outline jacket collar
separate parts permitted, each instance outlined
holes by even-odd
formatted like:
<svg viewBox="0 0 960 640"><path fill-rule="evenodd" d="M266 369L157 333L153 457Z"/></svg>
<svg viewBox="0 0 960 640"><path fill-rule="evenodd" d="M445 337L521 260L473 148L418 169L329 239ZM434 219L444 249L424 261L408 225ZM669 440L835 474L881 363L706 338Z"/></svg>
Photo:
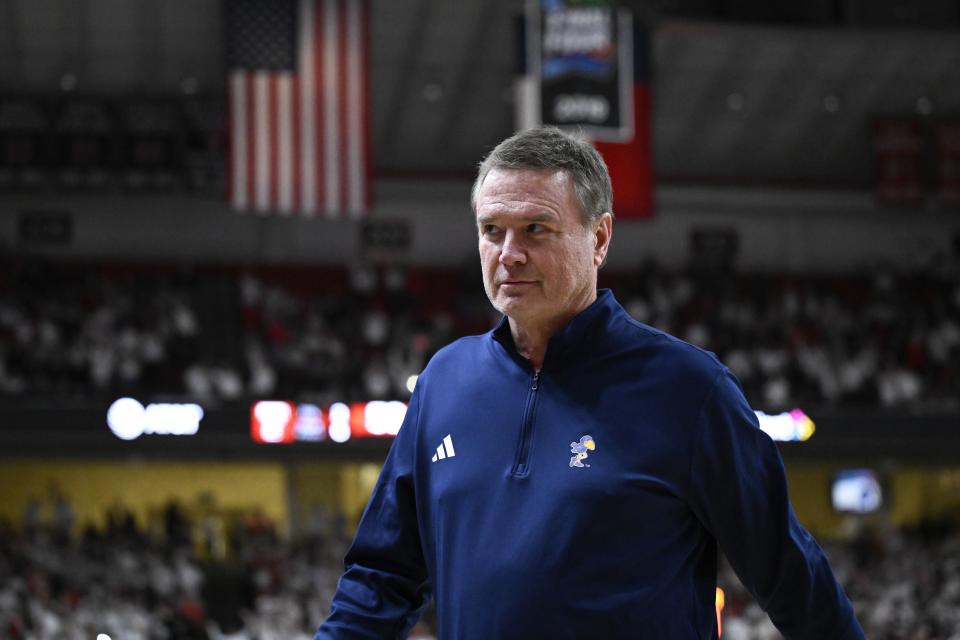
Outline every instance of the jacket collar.
<svg viewBox="0 0 960 640"><path fill-rule="evenodd" d="M610 289L598 289L596 300L572 319L549 339L544 366L554 366L561 361L567 359L572 353L589 344L591 340L621 307ZM513 340L507 316L503 316L491 333L493 339L500 343L510 354L529 362L519 355Z"/></svg>

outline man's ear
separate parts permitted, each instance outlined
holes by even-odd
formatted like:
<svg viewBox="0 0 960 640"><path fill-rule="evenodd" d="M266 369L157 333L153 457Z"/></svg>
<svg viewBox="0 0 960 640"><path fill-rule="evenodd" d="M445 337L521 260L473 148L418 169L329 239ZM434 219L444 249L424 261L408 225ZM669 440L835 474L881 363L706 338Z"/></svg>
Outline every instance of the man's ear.
<svg viewBox="0 0 960 640"><path fill-rule="evenodd" d="M605 262L612 236L612 226L613 218L611 213L605 211L594 223L594 236L595 240L594 257L594 265L599 268Z"/></svg>

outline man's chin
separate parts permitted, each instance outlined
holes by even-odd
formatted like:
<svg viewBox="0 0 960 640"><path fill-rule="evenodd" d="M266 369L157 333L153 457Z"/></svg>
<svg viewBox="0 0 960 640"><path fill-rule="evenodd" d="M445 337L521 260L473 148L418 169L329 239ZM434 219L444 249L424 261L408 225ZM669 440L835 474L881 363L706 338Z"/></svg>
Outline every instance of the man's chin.
<svg viewBox="0 0 960 640"><path fill-rule="evenodd" d="M494 307L501 313L513 318L521 318L531 313L534 309L535 303L531 295L527 292L515 292L507 293L500 291L494 303Z"/></svg>

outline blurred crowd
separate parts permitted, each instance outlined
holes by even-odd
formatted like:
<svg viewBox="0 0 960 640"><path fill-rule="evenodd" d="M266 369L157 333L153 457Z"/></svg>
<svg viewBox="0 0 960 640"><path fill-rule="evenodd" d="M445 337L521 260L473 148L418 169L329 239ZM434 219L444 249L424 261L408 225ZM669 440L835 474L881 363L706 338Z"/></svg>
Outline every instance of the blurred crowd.
<svg viewBox="0 0 960 640"><path fill-rule="evenodd" d="M190 509L171 501L145 526L119 504L111 508L103 527L86 526L82 531L66 537L53 520L49 526L34 527L30 519L31 505L27 505L22 527L0 522L0 637L27 640L89 640L103 634L118 640L188 639L203 640L269 640L310 638L327 611L348 541L342 520L318 508L295 543L280 538L275 525L258 510L229 516L214 508Z"/></svg>
<svg viewBox="0 0 960 640"><path fill-rule="evenodd" d="M9 395L79 397L100 391L128 392L147 388L159 393L183 391L183 378L196 358L199 327L189 277L173 271L139 270L135 272L36 262L17 262L0 269L0 392Z"/></svg>
<svg viewBox="0 0 960 640"><path fill-rule="evenodd" d="M834 571L854 605L858 619L870 640L960 640L960 533L952 523L930 523L906 530L865 530L848 543L831 543L824 546ZM726 596L723 620L723 640L779 640L781 636L764 613L746 591L729 566L725 565L720 578Z"/></svg>
<svg viewBox="0 0 960 640"><path fill-rule="evenodd" d="M0 521L0 637L18 640L88 640L102 634L118 640L194 639L199 640L308 640L326 615L351 534L343 519L317 506L294 538L285 538L261 511L222 514L211 501L189 508L172 501L157 511L145 526L120 504L112 505L102 528L64 529L62 517L38 527L27 504L20 526ZM866 529L849 542L827 544L825 548L836 573L853 602L859 620L871 640L960 640L960 532L951 525L933 525L907 530ZM725 593L721 632L724 640L779 640L780 635L725 562L718 581ZM428 610L409 637L421 640L432 639L433 612Z"/></svg>
<svg viewBox="0 0 960 640"><path fill-rule="evenodd" d="M17 260L0 269L0 394L17 397L116 395L185 396L204 401L232 402L253 397L281 397L317 402L407 398L414 377L437 349L458 336L488 330L498 319L483 294L480 275L475 269L404 268L400 266L201 268L93 265ZM906 273L881 268L869 273L829 275L770 274L720 269L668 270L649 263L631 272L602 271L601 285L612 286L619 300L638 319L716 353L736 373L753 405L773 411L799 403L960 411L960 264L946 260Z"/></svg>
<svg viewBox="0 0 960 640"><path fill-rule="evenodd" d="M895 407L950 411L960 411L960 264L953 260L904 273L882 268L870 273L825 276L713 271L670 272L650 265L623 278L617 290L628 311L636 318L717 354L739 379L750 402L759 408L784 409L795 404Z"/></svg>

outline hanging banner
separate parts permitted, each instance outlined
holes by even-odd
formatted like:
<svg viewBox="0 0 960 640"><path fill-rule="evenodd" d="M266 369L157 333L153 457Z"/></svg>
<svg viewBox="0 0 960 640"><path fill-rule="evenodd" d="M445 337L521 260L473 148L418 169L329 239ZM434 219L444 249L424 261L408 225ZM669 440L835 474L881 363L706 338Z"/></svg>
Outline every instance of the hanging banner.
<svg viewBox="0 0 960 640"><path fill-rule="evenodd" d="M613 0L528 0L526 18L522 26L524 47L519 56L520 64L517 86L517 125L520 130L549 124L591 140L606 162L613 182L615 214L619 220L648 218L655 212L652 159L649 33L635 24L629 11L618 8Z"/></svg>
<svg viewBox="0 0 960 640"><path fill-rule="evenodd" d="M632 26L629 12L618 11L613 0L531 0L528 5L529 32L528 51L532 74L539 85L539 114L541 124L578 129L594 140L627 141L633 137L633 113Z"/></svg>

